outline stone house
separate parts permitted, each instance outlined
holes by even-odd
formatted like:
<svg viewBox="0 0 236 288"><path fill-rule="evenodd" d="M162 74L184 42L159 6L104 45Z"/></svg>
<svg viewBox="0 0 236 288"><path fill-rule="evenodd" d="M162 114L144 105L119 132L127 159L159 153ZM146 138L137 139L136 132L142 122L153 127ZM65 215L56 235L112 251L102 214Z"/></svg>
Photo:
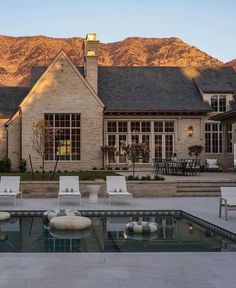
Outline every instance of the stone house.
<svg viewBox="0 0 236 288"><path fill-rule="evenodd" d="M33 124L42 119L46 120L50 124L51 138L47 142L47 157L44 170L53 170L56 160L59 159L57 169L63 171L91 169L95 167L99 168L103 166L103 157L100 147L104 145L114 145L119 149L122 142L141 142L149 146L150 156L141 166L150 166L154 157L169 159L175 152L179 158L188 158L188 146L197 144L204 146L204 151L201 156L202 161L209 158L218 159L223 168L233 168L233 145L236 141L235 123L229 123L223 127L220 121L214 121L209 117L235 109L236 73L229 67L218 68L214 67L204 68L182 67L98 67L98 41L95 34L88 34L84 42L84 67L76 67L64 52L60 51L51 64L47 67L32 67L30 87L0 87L0 158L7 157L11 159L13 170L17 170L21 159L28 159L31 154L35 171L40 168L41 160L32 147L32 138ZM122 167L129 164L123 155L113 157L112 164L116 167ZM27 167L29 171L29 162Z"/></svg>

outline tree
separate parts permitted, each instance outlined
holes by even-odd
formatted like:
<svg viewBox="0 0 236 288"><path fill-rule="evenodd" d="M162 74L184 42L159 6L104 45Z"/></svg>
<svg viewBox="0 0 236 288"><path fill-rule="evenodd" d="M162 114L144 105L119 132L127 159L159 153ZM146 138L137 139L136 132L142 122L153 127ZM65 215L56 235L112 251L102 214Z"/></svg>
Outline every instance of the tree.
<svg viewBox="0 0 236 288"><path fill-rule="evenodd" d="M33 123L32 142L32 146L35 151L40 157L42 162L42 166L41 167L42 171L41 173L43 179L44 173L44 165L46 157L48 154L47 143L48 143L53 140L53 129L47 121L43 119L42 119L37 122Z"/></svg>
<svg viewBox="0 0 236 288"><path fill-rule="evenodd" d="M110 167L110 163L113 158L114 160L115 155L117 151L117 148L113 145L103 145L105 146L101 146L101 150L103 153L103 159L106 159L108 163L108 167ZM103 166L105 166L104 164Z"/></svg>
<svg viewBox="0 0 236 288"><path fill-rule="evenodd" d="M149 155L149 149L147 145L143 143L138 143L134 142L130 144L123 142L121 145L121 150L127 158L127 159L131 161L133 166L133 178L135 175L135 164L141 160L145 161L146 157L147 159Z"/></svg>
<svg viewBox="0 0 236 288"><path fill-rule="evenodd" d="M195 156L196 158L197 159L200 154L201 154L203 150L203 146L199 145L193 145L188 147L189 153L188 152L189 156Z"/></svg>

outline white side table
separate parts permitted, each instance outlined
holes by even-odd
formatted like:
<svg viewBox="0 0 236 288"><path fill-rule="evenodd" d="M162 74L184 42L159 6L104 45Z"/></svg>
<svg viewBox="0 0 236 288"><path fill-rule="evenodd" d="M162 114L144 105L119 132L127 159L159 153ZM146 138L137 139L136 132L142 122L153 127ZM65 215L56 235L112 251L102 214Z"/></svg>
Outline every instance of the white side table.
<svg viewBox="0 0 236 288"><path fill-rule="evenodd" d="M89 193L89 197L88 202L91 203L98 203L98 193L100 189L100 185L88 185L87 188Z"/></svg>

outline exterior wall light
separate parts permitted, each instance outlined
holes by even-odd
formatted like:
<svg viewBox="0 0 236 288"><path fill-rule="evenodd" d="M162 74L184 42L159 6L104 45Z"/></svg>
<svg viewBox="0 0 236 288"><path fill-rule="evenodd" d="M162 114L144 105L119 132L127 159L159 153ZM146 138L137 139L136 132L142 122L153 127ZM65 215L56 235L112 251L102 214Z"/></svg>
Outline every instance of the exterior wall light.
<svg viewBox="0 0 236 288"><path fill-rule="evenodd" d="M187 131L187 135L190 137L194 136L193 135L193 126L189 126Z"/></svg>

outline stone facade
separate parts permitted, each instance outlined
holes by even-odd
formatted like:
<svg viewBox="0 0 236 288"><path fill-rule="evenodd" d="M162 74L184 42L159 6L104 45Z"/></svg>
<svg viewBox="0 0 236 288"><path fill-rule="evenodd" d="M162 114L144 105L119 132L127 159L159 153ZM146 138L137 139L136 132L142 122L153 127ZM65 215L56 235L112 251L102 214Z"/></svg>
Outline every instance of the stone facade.
<svg viewBox="0 0 236 288"><path fill-rule="evenodd" d="M4 119L0 119L0 152L1 158L3 158L7 156L7 131L5 127L5 124L9 119L2 118Z"/></svg>
<svg viewBox="0 0 236 288"><path fill-rule="evenodd" d="M103 142L103 106L99 99L95 97L90 88L78 73L62 51L24 100L21 106L22 128L22 158L29 160L29 153L32 157L34 169L39 171L41 164L41 159L34 150L32 146L32 138L33 124L44 118L44 113L79 113L81 118L81 159L78 161L59 161L57 168L59 170L76 170L92 169L93 166L102 166L102 155L100 151L100 147ZM19 148L20 118L19 116L9 124L10 137L9 145L10 143L9 156L13 163L14 169L17 165L21 154ZM53 170L56 161L46 161L45 166L45 170Z"/></svg>
<svg viewBox="0 0 236 288"><path fill-rule="evenodd" d="M16 115L17 116L13 118L8 125L8 157L11 161L12 167L11 165L11 169L14 171L17 171L20 163L21 155L21 129L21 117L18 112Z"/></svg>

